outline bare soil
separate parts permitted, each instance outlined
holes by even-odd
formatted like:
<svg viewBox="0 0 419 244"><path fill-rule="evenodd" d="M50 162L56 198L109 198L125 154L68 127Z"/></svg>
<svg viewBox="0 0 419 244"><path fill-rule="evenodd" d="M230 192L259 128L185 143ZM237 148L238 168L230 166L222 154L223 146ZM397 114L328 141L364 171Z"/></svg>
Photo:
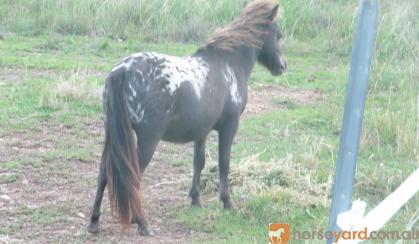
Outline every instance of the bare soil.
<svg viewBox="0 0 419 244"><path fill-rule="evenodd" d="M253 89L249 89L248 98L248 102L245 110L243 116L248 117L257 114L273 111L277 109L283 109L291 104L300 105L312 105L317 103L325 99L325 95L322 91L312 90L295 89L282 86L264 86Z"/></svg>
<svg viewBox="0 0 419 244"><path fill-rule="evenodd" d="M46 243L73 242L91 243L95 242L114 243L183 243L195 240L211 238L202 234L194 232L185 226L174 221L170 214L177 209L187 207L189 203L186 187L181 182L189 181L192 170L192 162L190 167L172 162L181 159L192 161L192 144L176 145L161 142L143 178L143 191L144 207L155 237L141 237L135 234L135 227L124 234L116 218L112 218L106 194L102 205L102 214L100 222L100 232L94 235L87 233L86 228L96 188L96 180L102 147L103 133L101 118L86 118L76 126L62 125L46 121L29 130L23 131L10 131L0 135L0 164L4 164L0 169L0 243L19 242ZM243 119L265 112L285 108L286 104L277 101L277 99L303 105L313 104L325 98L321 92L306 90L297 90L279 86L271 86L249 90L249 100ZM22 73L7 69L1 69L0 73L10 76L7 80L18 80ZM87 154L72 153L75 149L85 149Z"/></svg>

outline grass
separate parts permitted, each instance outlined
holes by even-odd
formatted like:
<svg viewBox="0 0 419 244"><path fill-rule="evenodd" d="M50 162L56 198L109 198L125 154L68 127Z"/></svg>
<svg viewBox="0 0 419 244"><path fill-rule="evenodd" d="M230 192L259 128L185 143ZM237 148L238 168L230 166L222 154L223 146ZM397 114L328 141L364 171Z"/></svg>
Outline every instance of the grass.
<svg viewBox="0 0 419 244"><path fill-rule="evenodd" d="M175 205L170 215L170 222L183 224L207 237L196 242L257 243L266 241L268 222L287 222L297 230L315 230L326 229L332 183L345 97L356 1L298 1L280 0L284 13L280 23L285 34L285 53L290 68L282 77L273 77L260 66L256 67L249 81L251 89L274 84L298 90L316 90L325 94L325 99L313 104L306 105L297 103L291 99L276 98L274 102L282 108L253 116L242 121L232 152L232 162L230 180L236 209L232 211L220 211L220 204L215 200L218 178L216 164L216 144L209 144L207 150L211 158L203 173L202 184L206 208L192 209ZM61 125L77 128L78 134L65 136L70 139L57 146L56 150L36 155L14 156L6 161L0 160L0 184L11 184L19 181L24 167L48 168L52 171L61 171L60 164L48 164L53 161L92 161L92 152L99 148L100 142L89 138L80 124L94 117L96 121L102 116L101 91L106 74L122 58L130 53L147 50L176 55L188 55L195 51L213 29L231 20L241 9L243 1L201 1L197 0L147 1L122 0L106 1L50 0L6 1L0 6L0 72L6 74L0 82L0 134L24 133L47 124L56 126ZM370 209L391 193L418 165L419 157L419 74L418 69L419 4L415 0L394 1L382 0L375 54L373 60L358 161L354 197L367 201ZM419 197L415 196L385 227L386 230L405 230L407 225L417 213ZM58 208L29 211L24 218L44 225L51 225L61 217L63 209ZM20 233L22 226L18 224L0 229L0 234ZM178 158L172 163L178 166L190 165L190 160ZM186 188L190 180L187 176L182 186ZM40 183L45 176L39 175Z"/></svg>
<svg viewBox="0 0 419 244"><path fill-rule="evenodd" d="M1 184L10 183L16 182L19 178L19 175L16 173L9 173L7 174L1 174L2 178L1 176L0 182Z"/></svg>

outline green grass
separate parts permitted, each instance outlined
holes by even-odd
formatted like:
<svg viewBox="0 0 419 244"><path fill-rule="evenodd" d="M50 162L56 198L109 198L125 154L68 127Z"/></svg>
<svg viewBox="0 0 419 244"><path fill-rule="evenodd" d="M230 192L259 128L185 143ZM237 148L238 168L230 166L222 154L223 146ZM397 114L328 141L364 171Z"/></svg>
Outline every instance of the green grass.
<svg viewBox="0 0 419 244"><path fill-rule="evenodd" d="M17 173L9 173L7 174L0 174L1 175L0 184L12 183L17 181L19 178L19 174Z"/></svg>
<svg viewBox="0 0 419 244"><path fill-rule="evenodd" d="M224 212L215 197L218 179L215 163L207 165L202 177L205 209L192 209L175 205L170 215L172 223L180 223L197 232L205 234L206 238L195 242L257 243L266 241L268 222L286 222L291 224L291 229L306 230L326 229L332 182L341 126L352 42L356 1L298 1L280 0L285 13L280 23L285 34L285 53L289 66L288 72L279 77L273 77L263 68L257 65L248 82L252 88L270 85L286 86L298 90L317 90L325 94L325 100L307 106L284 98L276 98L274 102L284 108L252 116L242 122L232 150L231 183L236 210ZM79 142L82 138L89 142L80 125L90 118L99 119L102 115L101 92L107 72L127 54L142 51L154 51L181 56L193 53L213 29L226 23L239 13L243 1L140 1L129 0L99 1L5 0L0 6L0 57L0 67L5 70L15 70L17 75L5 76L0 87L0 133L27 132L44 124L75 126L80 133L71 136L54 150L34 158L30 155L0 163L0 185L18 181L22 166L45 167L46 162L72 159L90 162L94 148L99 146ZM417 0L398 1L382 0L375 52L371 72L358 160L354 197L367 201L369 209L380 202L419 166L418 83L419 24ZM415 196L385 227L386 230L404 230L417 209L419 197ZM28 211L27 219L46 226L60 219L62 209ZM0 228L0 235L20 232L22 225ZM190 159L180 158L171 163L181 167L187 163L190 168ZM210 155L216 154L216 145L208 144ZM60 170L60 165L50 164L49 170ZM187 177L185 186L190 183Z"/></svg>
<svg viewBox="0 0 419 244"><path fill-rule="evenodd" d="M0 234L8 235L15 234L19 234L22 229L22 225L18 223L8 226L4 226L0 227Z"/></svg>
<svg viewBox="0 0 419 244"><path fill-rule="evenodd" d="M52 31L67 34L98 35L111 36L117 39L125 39L134 35L141 40L154 40L164 38L192 40L202 39L206 34L207 29L226 22L238 14L242 6L241 1L147 1L141 2L132 0L116 1L107 1L91 0L83 2L77 0L63 1L46 1L7 1L0 14L0 20L5 30L18 31L27 35L35 35L48 31ZM17 14L23 17L14 20L10 17Z"/></svg>
<svg viewBox="0 0 419 244"><path fill-rule="evenodd" d="M58 206L56 205L48 205L40 207L34 208L29 208L24 205L19 206L17 212L21 216L19 216L22 220L31 222L36 223L42 225L49 225L61 220L65 218L66 215L62 213L74 214L74 210L72 210L70 203L66 202ZM14 226L10 226L9 228L20 229L21 227L19 224Z"/></svg>

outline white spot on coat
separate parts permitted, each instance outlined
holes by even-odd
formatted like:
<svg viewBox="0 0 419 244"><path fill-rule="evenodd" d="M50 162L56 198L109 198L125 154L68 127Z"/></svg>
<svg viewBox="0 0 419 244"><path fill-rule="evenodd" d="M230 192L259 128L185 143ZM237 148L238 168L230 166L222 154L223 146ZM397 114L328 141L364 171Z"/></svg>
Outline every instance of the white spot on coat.
<svg viewBox="0 0 419 244"><path fill-rule="evenodd" d="M170 56L152 52L148 53L137 53L130 56L136 58L152 58L163 59L166 61L160 65L162 65L161 73L157 77L156 75L155 79L165 78L169 82L166 87L171 95L180 87L182 83L189 82L192 86L199 100L201 97L201 92L205 84L209 70L209 66L202 58L198 57L182 57Z"/></svg>
<svg viewBox="0 0 419 244"><path fill-rule="evenodd" d="M224 78L227 82L229 85L230 93L232 102L237 105L242 103L242 99L239 92L238 88L238 84L236 76L233 69L228 65L227 64L226 68L223 73Z"/></svg>
<svg viewBox="0 0 419 244"><path fill-rule="evenodd" d="M140 123L142 119L143 118L139 116L141 115L138 115L130 105L128 105L129 115L130 113L131 119L132 119L134 123Z"/></svg>
<svg viewBox="0 0 419 244"><path fill-rule="evenodd" d="M112 69L112 72L121 68L125 68L123 69L128 70L131 66L134 61L134 59L132 58L128 57L126 58L122 61L122 62Z"/></svg>
<svg viewBox="0 0 419 244"><path fill-rule="evenodd" d="M131 82L128 82L129 83L129 87L132 93L133 97L136 97L136 92L132 85L131 86ZM132 82L136 82L134 81L133 81Z"/></svg>
<svg viewBox="0 0 419 244"><path fill-rule="evenodd" d="M136 108L137 109L134 109L135 105L130 103L128 103L128 108L130 116L134 123L138 123L142 122L144 118L144 114L145 112L141 105L139 103Z"/></svg>
<svg viewBox="0 0 419 244"><path fill-rule="evenodd" d="M112 69L112 72L120 69L124 69L124 71L133 71L137 73L142 77L141 84L143 90L145 87L146 92L150 92L153 87L152 83L159 79L163 79L167 81L167 84L162 88L162 92L169 92L171 96L184 83L189 83L193 89L198 99L201 99L203 89L205 85L209 71L209 65L201 57L180 57L170 56L152 52L145 53L135 53L124 59L122 62ZM146 122L146 113L145 109L141 103L141 98L137 97L139 86L138 81L134 78L128 82L128 87L131 94L127 94L128 106L128 111L133 122L134 123ZM142 70L141 65L144 62L148 62L155 59L159 61L155 67ZM171 109L168 109L164 112L170 113Z"/></svg>

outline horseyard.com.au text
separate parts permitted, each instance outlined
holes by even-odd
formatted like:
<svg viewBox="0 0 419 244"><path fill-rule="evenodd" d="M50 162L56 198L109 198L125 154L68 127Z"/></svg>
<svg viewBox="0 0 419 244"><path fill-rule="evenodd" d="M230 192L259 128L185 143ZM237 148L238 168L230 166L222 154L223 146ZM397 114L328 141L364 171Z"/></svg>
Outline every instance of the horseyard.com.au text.
<svg viewBox="0 0 419 244"><path fill-rule="evenodd" d="M368 233L367 228L362 229L364 230L358 231L305 231L301 231L293 230L291 233L291 239L296 240L325 240L330 238L334 238L338 243L340 239L341 240L368 240L366 239L375 240L419 240L419 230L401 231L403 232L395 231L372 231L368 237Z"/></svg>

